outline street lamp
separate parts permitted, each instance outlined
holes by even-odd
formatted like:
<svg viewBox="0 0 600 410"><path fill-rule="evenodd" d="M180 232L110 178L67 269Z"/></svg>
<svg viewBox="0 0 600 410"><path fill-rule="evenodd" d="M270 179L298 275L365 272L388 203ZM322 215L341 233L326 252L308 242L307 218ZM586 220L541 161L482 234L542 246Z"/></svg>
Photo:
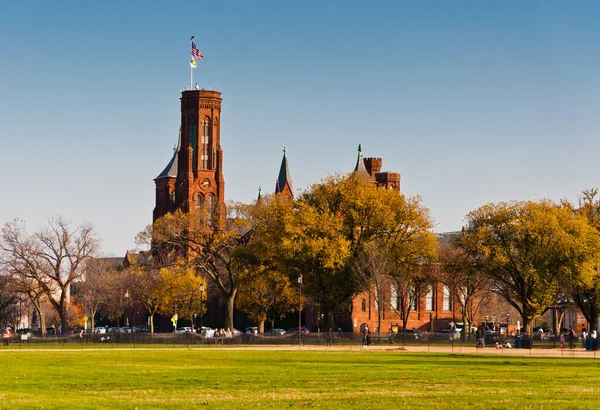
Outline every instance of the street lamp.
<svg viewBox="0 0 600 410"><path fill-rule="evenodd" d="M124 295L126 299L126 311L129 303L129 293L127 289ZM127 312L125 313L126 319L126 326L129 326L129 322L127 314Z"/></svg>
<svg viewBox="0 0 600 410"><path fill-rule="evenodd" d="M299 324L298 328L299 342L299 348L301 345L301 341L302 327L301 323L302 303L302 292L303 276L299 274L298 278L299 292Z"/></svg>
<svg viewBox="0 0 600 410"><path fill-rule="evenodd" d="M203 329L202 326L203 306L203 297L204 287L204 283L201 283L200 286L200 333L202 334Z"/></svg>
<svg viewBox="0 0 600 410"><path fill-rule="evenodd" d="M509 334L509 318L510 314L508 313L506 313L506 335L508 338Z"/></svg>

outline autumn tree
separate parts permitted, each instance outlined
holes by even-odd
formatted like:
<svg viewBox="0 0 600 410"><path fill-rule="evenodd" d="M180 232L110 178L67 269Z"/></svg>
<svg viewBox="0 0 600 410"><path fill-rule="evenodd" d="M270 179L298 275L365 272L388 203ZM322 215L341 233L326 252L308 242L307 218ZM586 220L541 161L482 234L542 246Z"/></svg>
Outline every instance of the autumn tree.
<svg viewBox="0 0 600 410"><path fill-rule="evenodd" d="M287 312L292 312L298 308L298 296L291 285L287 276L275 271L256 276L250 271L240 277L240 291L236 301L236 305L239 310L247 313L250 319L258 322L258 333L264 333L264 325L265 321L270 319L271 323L271 329L274 329L274 320L283 318Z"/></svg>
<svg viewBox="0 0 600 410"><path fill-rule="evenodd" d="M81 301L85 303L86 310L90 313L91 326L92 332L95 328L95 318L104 305L105 307L112 302L111 293L114 290L112 285L115 279L118 278L117 268L111 259L102 258L94 259L89 259L86 265L85 278L78 288L78 293L80 297Z"/></svg>
<svg viewBox="0 0 600 410"><path fill-rule="evenodd" d="M312 186L296 202L273 201L273 219L268 223L258 225L258 238L265 236L271 238L268 242L276 245L270 261L293 280L302 274L305 292L320 308L328 321L334 312L347 305L348 301L368 287L370 282L364 280L373 272L358 267L357 261L371 243L385 247L395 259L394 269L388 273L393 275L402 267L413 267L435 256L435 238L430 231L432 222L427 209L422 206L419 198L408 198L396 191L381 189L370 178L356 174L332 176ZM259 231L264 227L268 227L267 231Z"/></svg>
<svg viewBox="0 0 600 410"><path fill-rule="evenodd" d="M131 297L138 303L145 308L149 316L149 331L154 334L154 319L159 310L164 299L161 294L161 280L160 269L154 266L150 263L139 262L128 267L128 273L127 286L130 291Z"/></svg>
<svg viewBox="0 0 600 410"><path fill-rule="evenodd" d="M595 259L588 264L579 265L585 270L580 274L575 276L571 282L572 295L575 302L589 323L590 331L596 329L600 312L600 250L599 248ZM600 201L597 188L583 191L579 206L573 208L576 213L584 217L593 228L600 233Z"/></svg>
<svg viewBox="0 0 600 410"><path fill-rule="evenodd" d="M193 265L189 264L185 260L181 259L169 267L164 267L160 269L160 279L157 284L156 293L160 298L158 308L161 313L168 315L176 315L180 318L190 320L193 329L193 316L201 311L200 290L200 285L205 281L196 275Z"/></svg>
<svg viewBox="0 0 600 410"><path fill-rule="evenodd" d="M236 255L244 254L243 250L253 237L255 222L249 210L249 206L238 203L230 203L227 207L226 229L220 229L217 215L213 214L206 207L200 207L187 214L178 209L175 213L165 215L156 221L150 229L139 235L139 239L152 240L154 251L163 258L166 265L184 254L188 264L192 264L197 273L202 276L207 276L214 284L225 301L226 312L225 319L225 327L233 329L233 316L240 276L246 269L246 261Z"/></svg>
<svg viewBox="0 0 600 410"><path fill-rule="evenodd" d="M519 313L523 319L523 324L527 332L532 332L533 319L542 314L554 301L559 286L565 279L589 270L590 263L599 246L598 234L583 217L576 215L567 206L559 206L549 201L534 202L528 201L484 205L468 214L467 219L467 228L457 243L479 270L488 275L493 282L493 290L503 296Z"/></svg>
<svg viewBox="0 0 600 410"><path fill-rule="evenodd" d="M490 290L491 282L489 277L476 267L467 256L463 249L455 244L460 239L457 235L449 244L441 246L439 250L439 256L441 279L444 284L449 288L453 300L457 303L460 308L461 319L463 324L462 333L462 339L466 341L466 337L470 330L470 326L479 310L482 299L483 292Z"/></svg>

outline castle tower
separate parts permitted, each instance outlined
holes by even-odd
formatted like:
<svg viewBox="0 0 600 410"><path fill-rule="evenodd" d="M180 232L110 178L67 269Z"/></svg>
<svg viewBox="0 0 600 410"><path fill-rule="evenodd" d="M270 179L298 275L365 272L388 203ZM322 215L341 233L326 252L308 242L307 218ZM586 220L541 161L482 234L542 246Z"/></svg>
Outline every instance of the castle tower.
<svg viewBox="0 0 600 410"><path fill-rule="evenodd" d="M400 183L401 177L400 173L392 172L381 172L382 164L382 159L373 157L363 158L362 144L359 144L357 162L354 169L354 172L374 180L377 185L383 188L400 191Z"/></svg>
<svg viewBox="0 0 600 410"><path fill-rule="evenodd" d="M220 133L221 93L217 91L201 90L187 90L182 92L181 101L181 123L179 143L173 157L163 172L155 179L156 189L156 206L154 210L153 221L170 212L180 208L183 212L190 212L194 209L201 206L207 206L218 214L219 228L225 228L226 210L224 202L224 179L222 169L223 152L220 143Z"/></svg>
<svg viewBox="0 0 600 410"><path fill-rule="evenodd" d="M279 194L289 199L293 200L294 198L292 183L289 170L285 146L283 152L283 157L278 177L276 181L275 194Z"/></svg>

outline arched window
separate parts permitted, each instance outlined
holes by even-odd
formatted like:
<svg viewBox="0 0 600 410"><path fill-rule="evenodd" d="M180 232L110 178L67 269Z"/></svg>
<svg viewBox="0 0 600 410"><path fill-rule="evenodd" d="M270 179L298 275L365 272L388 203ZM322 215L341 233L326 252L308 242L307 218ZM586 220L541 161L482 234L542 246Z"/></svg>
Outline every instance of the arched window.
<svg viewBox="0 0 600 410"><path fill-rule="evenodd" d="M196 197L196 206L199 207L203 205L204 199L202 194L197 194Z"/></svg>
<svg viewBox="0 0 600 410"><path fill-rule="evenodd" d="M192 119L194 120L190 120L189 127L189 132L190 144L193 150L192 157L192 167L194 171L198 169L198 129L197 119Z"/></svg>
<svg viewBox="0 0 600 410"><path fill-rule="evenodd" d="M451 311L452 309L452 301L450 288L446 285L444 285L443 292L443 310L446 311Z"/></svg>
<svg viewBox="0 0 600 410"><path fill-rule="evenodd" d="M201 142L200 159L200 165L201 169L210 169L210 157L212 153L211 146L212 144L210 120L209 118L205 118L202 122Z"/></svg>
<svg viewBox="0 0 600 410"><path fill-rule="evenodd" d="M392 309L392 310L397 311L399 307L398 293L397 289L398 288L394 285L391 286L390 301L390 305Z"/></svg>
<svg viewBox="0 0 600 410"><path fill-rule="evenodd" d="M428 284L430 285L427 285L427 293L425 298L426 304L426 310L429 311L433 311L434 309L434 287L432 284Z"/></svg>
<svg viewBox="0 0 600 410"><path fill-rule="evenodd" d="M209 194L206 198L206 206L209 208L213 208L215 205L215 198L214 196Z"/></svg>
<svg viewBox="0 0 600 410"><path fill-rule="evenodd" d="M363 297L361 304L361 308L362 312L366 312L366 301Z"/></svg>

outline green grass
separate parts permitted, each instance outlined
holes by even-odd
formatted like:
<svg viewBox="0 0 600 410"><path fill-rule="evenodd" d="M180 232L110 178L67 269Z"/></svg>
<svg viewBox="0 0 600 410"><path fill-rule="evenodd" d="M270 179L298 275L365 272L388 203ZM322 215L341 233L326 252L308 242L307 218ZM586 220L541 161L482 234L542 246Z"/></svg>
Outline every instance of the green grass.
<svg viewBox="0 0 600 410"><path fill-rule="evenodd" d="M8 349L0 352L2 371L0 378L0 397L3 408L135 408L235 408L254 407L283 408L287 407L361 409L389 408L548 409L573 408L597 408L600 361L592 359L524 357L411 353L402 351L280 351L276 350L256 351L200 349L184 350L36 350L22 351Z"/></svg>

